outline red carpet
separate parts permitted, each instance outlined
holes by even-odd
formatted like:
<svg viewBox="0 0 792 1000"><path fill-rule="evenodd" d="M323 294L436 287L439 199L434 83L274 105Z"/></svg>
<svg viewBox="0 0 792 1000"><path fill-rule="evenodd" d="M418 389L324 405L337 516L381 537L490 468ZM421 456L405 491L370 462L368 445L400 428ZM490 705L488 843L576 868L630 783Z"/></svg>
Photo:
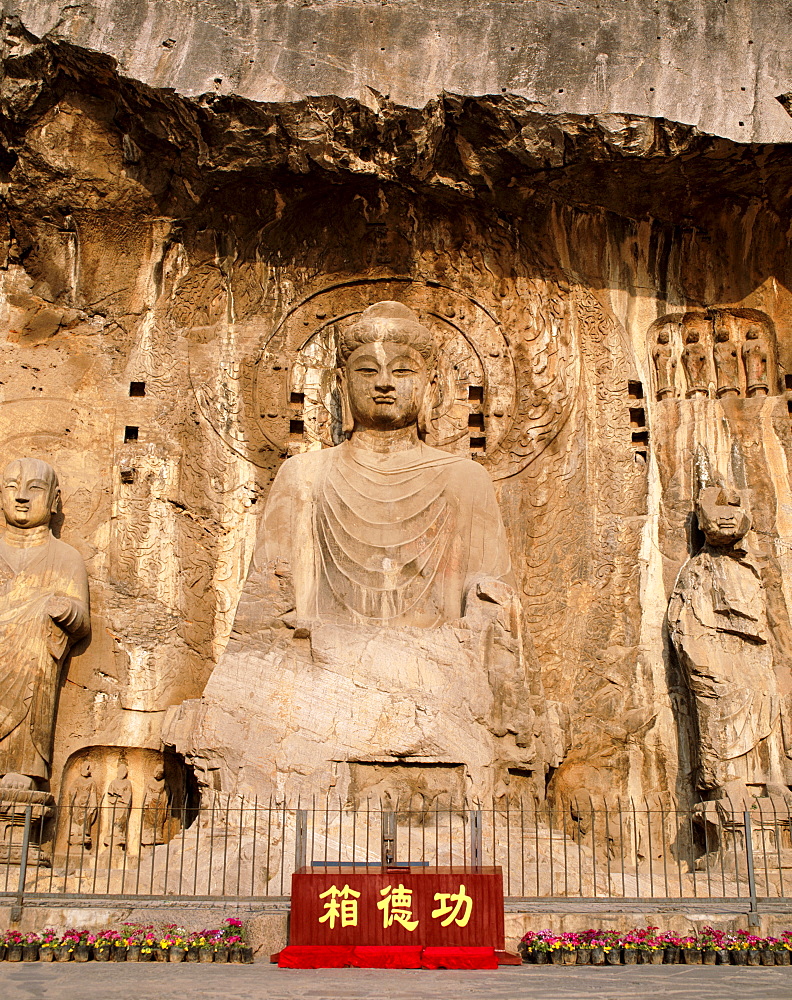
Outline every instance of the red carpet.
<svg viewBox="0 0 792 1000"><path fill-rule="evenodd" d="M346 967L388 969L496 969L499 964L495 949L490 947L440 947L400 946L319 946L290 945L271 957L271 961L276 962L282 968L307 969L340 968Z"/></svg>

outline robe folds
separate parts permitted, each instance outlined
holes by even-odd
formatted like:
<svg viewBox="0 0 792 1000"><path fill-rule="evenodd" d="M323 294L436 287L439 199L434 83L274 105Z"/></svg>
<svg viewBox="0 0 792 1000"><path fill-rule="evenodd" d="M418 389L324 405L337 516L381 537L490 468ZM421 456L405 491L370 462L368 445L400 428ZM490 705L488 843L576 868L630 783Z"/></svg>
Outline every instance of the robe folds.
<svg viewBox="0 0 792 1000"><path fill-rule="evenodd" d="M506 535L488 472L471 460L420 444L405 450L382 455L348 441L334 448L292 456L282 465L270 491L247 587L252 587L277 565L288 566L293 582L296 617L300 619L432 628L464 616L466 595L475 581L486 577L513 585Z"/></svg>
<svg viewBox="0 0 792 1000"><path fill-rule="evenodd" d="M668 615L669 631L695 702L701 767L704 787L721 785L731 773L730 762L749 754L777 728L781 704L774 670L765 609L765 597L758 569L742 550L724 551L705 545L701 552L689 559L680 571L669 606Z"/></svg>
<svg viewBox="0 0 792 1000"><path fill-rule="evenodd" d="M23 570L14 570L7 545L0 541L0 774L14 772L46 779L49 775L56 703L61 669L70 645L89 632L89 597L87 576L83 559L74 548L50 535L43 544L36 546ZM47 610L49 599L59 596L71 599L71 611L63 626L53 621Z"/></svg>

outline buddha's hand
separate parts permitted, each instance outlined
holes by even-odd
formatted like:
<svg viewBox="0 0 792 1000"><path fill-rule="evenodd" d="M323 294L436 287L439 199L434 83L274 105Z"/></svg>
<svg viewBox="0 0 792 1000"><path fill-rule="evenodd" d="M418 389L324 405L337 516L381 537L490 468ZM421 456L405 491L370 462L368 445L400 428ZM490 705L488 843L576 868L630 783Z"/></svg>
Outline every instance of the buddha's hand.
<svg viewBox="0 0 792 1000"><path fill-rule="evenodd" d="M63 595L53 595L47 600L46 610L47 614L58 624L67 629L73 622L78 612L74 601Z"/></svg>
<svg viewBox="0 0 792 1000"><path fill-rule="evenodd" d="M480 576L473 580L468 587L465 594L464 621L475 627L482 627L497 621L509 631L512 626L512 613L517 599L513 587L501 580L488 576Z"/></svg>
<svg viewBox="0 0 792 1000"><path fill-rule="evenodd" d="M281 560L267 562L260 567L254 568L249 577L238 606L233 630L239 634L248 634L257 632L264 628L283 627L287 615L293 612L295 607L294 584L289 564Z"/></svg>

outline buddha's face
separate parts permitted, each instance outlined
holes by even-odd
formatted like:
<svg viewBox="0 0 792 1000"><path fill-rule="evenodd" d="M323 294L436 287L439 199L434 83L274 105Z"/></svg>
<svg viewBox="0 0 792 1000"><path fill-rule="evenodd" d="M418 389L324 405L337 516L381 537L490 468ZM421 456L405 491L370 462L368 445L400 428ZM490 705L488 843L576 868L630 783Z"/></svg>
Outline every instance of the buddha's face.
<svg viewBox="0 0 792 1000"><path fill-rule="evenodd" d="M4 471L2 479L2 509L8 524L21 528L32 528L49 523L51 516L55 511L57 503L57 485L51 468L42 462L26 459L10 462Z"/></svg>
<svg viewBox="0 0 792 1000"><path fill-rule="evenodd" d="M733 544L742 539L752 525L748 511L743 507L740 494L736 490L715 486L702 489L698 502L698 516L699 524L709 544L715 546L725 546Z"/></svg>
<svg viewBox="0 0 792 1000"><path fill-rule="evenodd" d="M346 365L347 392L355 426L380 430L398 429L416 423L429 380L426 364L420 353L408 345L390 342L376 342L362 345L351 354Z"/></svg>

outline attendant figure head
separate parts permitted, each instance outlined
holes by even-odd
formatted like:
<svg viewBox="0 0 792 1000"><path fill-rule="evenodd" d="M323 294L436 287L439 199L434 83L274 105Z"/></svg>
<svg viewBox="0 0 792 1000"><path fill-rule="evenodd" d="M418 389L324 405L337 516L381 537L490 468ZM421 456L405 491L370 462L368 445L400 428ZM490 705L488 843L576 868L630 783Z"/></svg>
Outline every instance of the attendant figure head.
<svg viewBox="0 0 792 1000"><path fill-rule="evenodd" d="M434 379L435 346L431 334L411 309L397 302L383 301L368 307L343 337L339 346L343 367L340 371L344 409L343 430L348 433L360 428L384 432L416 425L421 436L426 432L431 394L428 390Z"/></svg>
<svg viewBox="0 0 792 1000"><path fill-rule="evenodd" d="M33 528L48 524L53 514L57 513L60 491L57 476L54 469L47 463L39 459L23 458L11 461L3 471L1 488L2 492L2 508L7 523L18 528Z"/></svg>
<svg viewBox="0 0 792 1000"><path fill-rule="evenodd" d="M751 516L743 505L741 495L737 490L724 486L709 486L700 491L697 506L697 514L700 527L710 545L717 547L725 547L735 544L742 539L751 527Z"/></svg>

